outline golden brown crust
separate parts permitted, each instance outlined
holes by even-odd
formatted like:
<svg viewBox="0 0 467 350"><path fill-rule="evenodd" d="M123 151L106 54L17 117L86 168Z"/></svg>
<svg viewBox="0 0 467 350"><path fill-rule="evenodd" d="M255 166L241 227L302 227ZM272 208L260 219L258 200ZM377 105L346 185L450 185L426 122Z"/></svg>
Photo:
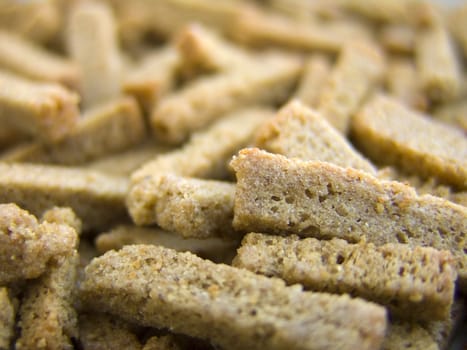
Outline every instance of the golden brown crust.
<svg viewBox="0 0 467 350"><path fill-rule="evenodd" d="M384 309L368 302L343 296L305 292L298 286L286 287L283 281L260 276L247 271L203 260L189 253L178 253L167 248L140 245L126 247L118 252L111 251L93 260L86 270L86 278L82 285L82 297L89 304L99 308L145 325L168 328L191 336L208 339L226 349L282 349L286 348L319 349L337 348L344 349L377 349L381 343L385 330L386 322Z"/></svg>
<svg viewBox="0 0 467 350"><path fill-rule="evenodd" d="M255 149L245 149L230 163L237 175L237 186L234 209L234 228L254 232L298 234L318 238L342 238L351 242L357 242L364 238L369 242L379 245L390 243L407 243L413 246L431 246L440 250L449 250L454 256L460 284L465 283L467 276L467 257L463 251L466 247L465 234L467 230L467 208L430 195L418 196L414 189L399 182L383 181L367 173L350 168L345 169L325 162L313 161L304 162L297 159L290 159Z"/></svg>
<svg viewBox="0 0 467 350"><path fill-rule="evenodd" d="M456 274L452 256L448 251L438 251L431 248L413 247L402 244L388 244L377 247L373 244L363 242L352 244L340 239L322 241L312 238L300 240L297 236L283 237L251 233L244 238L234 261L234 266L244 268L254 272L282 278L289 284L300 283L309 290L341 294L346 293L386 306L393 316L408 319L415 319L428 321L445 319L449 316L454 294Z"/></svg>

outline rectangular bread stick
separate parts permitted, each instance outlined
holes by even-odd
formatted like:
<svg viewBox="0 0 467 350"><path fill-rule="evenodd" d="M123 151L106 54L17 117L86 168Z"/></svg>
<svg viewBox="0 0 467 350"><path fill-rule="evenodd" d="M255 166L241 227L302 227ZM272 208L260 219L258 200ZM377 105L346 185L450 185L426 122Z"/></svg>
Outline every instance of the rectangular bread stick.
<svg viewBox="0 0 467 350"><path fill-rule="evenodd" d="M236 45L231 44L230 42L224 39L218 34L199 24L192 24L183 29L178 35L176 39L176 46L182 57L183 63L183 71L188 71L188 75L193 75L198 71L212 72L229 70L239 68L246 64L251 64L255 58L252 54Z"/></svg>
<svg viewBox="0 0 467 350"><path fill-rule="evenodd" d="M170 45L156 51L148 53L142 60L142 61L128 71L123 78L122 87L123 92L134 96L142 107L145 114L149 114L161 98L171 91L176 83L176 75L181 63L181 59L180 55L175 48Z"/></svg>
<svg viewBox="0 0 467 350"><path fill-rule="evenodd" d="M50 82L60 83L68 87L75 89L79 87L79 82L80 78L77 66L70 60L56 54L51 53L35 43L26 40L15 34L4 31L0 31L0 66L2 69L9 70L19 75L35 80Z"/></svg>
<svg viewBox="0 0 467 350"><path fill-rule="evenodd" d="M132 97L121 97L89 109L81 117L73 130L61 141L44 145L31 146L29 154L23 154L22 158L16 158L17 161L43 162L68 165L80 164L114 153L127 149L141 142L146 136L145 124L144 119L137 103Z"/></svg>
<svg viewBox="0 0 467 350"><path fill-rule="evenodd" d="M245 231L284 234L296 234L303 237L328 238L341 238L351 242L357 242L363 239L378 246L388 243L406 243L412 246L430 246L440 250L448 250L453 254L461 286L466 286L467 278L467 257L464 252L466 248L465 234L467 230L467 208L430 195L418 196L414 189L401 183L381 180L367 173L350 168L342 168L329 163L317 161L303 161L269 153L255 149L245 149L230 163L237 175L237 186L234 209L234 229Z"/></svg>
<svg viewBox="0 0 467 350"><path fill-rule="evenodd" d="M168 173L164 174L149 176L131 187L126 200L128 210L134 222L138 225L145 225L156 224L165 230L179 234L186 238L205 238L219 236L234 238L236 237L232 227L234 195L235 191L235 185L231 183L212 180L207 180L183 177Z"/></svg>
<svg viewBox="0 0 467 350"><path fill-rule="evenodd" d="M390 311L391 315L402 319L431 321L444 319L449 317L454 295L456 272L452 256L448 251L440 251L427 247L418 247L412 248L404 244L387 244L377 247L373 244L362 242L354 244L336 238L328 241L311 238L301 239L297 236L282 237L255 233L251 233L245 236L232 265L260 274L282 278L289 284L300 283L306 288L315 291L341 294L346 293L383 305Z"/></svg>
<svg viewBox="0 0 467 350"><path fill-rule="evenodd" d="M131 324L113 316L97 312L87 312L79 315L79 338L81 345L84 350L101 349L117 349L140 350L142 349L142 345L135 331L139 327L136 327Z"/></svg>
<svg viewBox="0 0 467 350"><path fill-rule="evenodd" d="M259 63L255 63L240 71L228 72L196 80L163 100L152 112L150 122L154 135L159 140L171 144L179 144L186 140L190 134L208 125L223 115L246 105L280 102L287 96L301 71L301 61L294 56L278 56L274 54Z"/></svg>
<svg viewBox="0 0 467 350"><path fill-rule="evenodd" d="M459 130L443 123L437 121L407 107L400 102L390 97L382 95L376 95L364 105L352 120L352 134L358 147L368 156L375 161L385 164L392 164L410 173L414 173L422 177L433 177L439 181L456 187L462 190L467 188L467 141L464 134Z"/></svg>
<svg viewBox="0 0 467 350"><path fill-rule="evenodd" d="M80 92L84 106L88 108L118 97L121 91L121 82L123 70L123 63L120 55L117 38L117 30L114 16L110 5L104 2L76 2L70 10L66 38L66 43L69 54L79 67L82 79Z"/></svg>
<svg viewBox="0 0 467 350"><path fill-rule="evenodd" d="M356 151L350 143L337 130L333 128L323 116L314 109L308 108L298 101L292 101L279 110L275 117L266 121L261 125L256 133L256 137L255 142L256 146L272 153L281 154L290 158L299 158L303 160L315 160L326 161L344 167L351 167L375 174L376 170L373 165Z"/></svg>
<svg viewBox="0 0 467 350"><path fill-rule="evenodd" d="M45 222L39 223L37 219L26 211L13 204L0 204L0 264L2 268L0 271L0 285L4 285L23 281L23 280L36 278L46 271L49 263L55 259L60 259L70 251L76 244L77 239L75 231L68 226Z"/></svg>
<svg viewBox="0 0 467 350"><path fill-rule="evenodd" d="M385 65L382 53L377 46L370 43L362 42L353 42L346 45L341 52L334 68L322 88L317 108L337 130L344 134L347 134L352 114L356 111L362 101L370 92L372 88L383 76Z"/></svg>
<svg viewBox="0 0 467 350"><path fill-rule="evenodd" d="M22 350L46 348L51 349L74 349L73 343L78 337L78 330L77 317L74 305L76 297L76 286L79 255L75 249L69 255L50 267L40 278L29 283L19 311L19 317L20 337L16 340L15 349Z"/></svg>
<svg viewBox="0 0 467 350"><path fill-rule="evenodd" d="M160 173L174 173L183 176L190 177L224 179L228 176L227 164L232 156L240 149L252 142L254 132L259 125L274 115L273 110L266 107L255 107L243 108L223 116L205 129L194 133L189 140L180 148L164 154L158 155L135 171L131 177L132 183L136 183L147 176Z"/></svg>
<svg viewBox="0 0 467 350"><path fill-rule="evenodd" d="M205 239L191 238L184 238L179 235L157 228L150 228L127 225L121 225L106 232L102 233L96 237L95 244L97 251L101 254L113 249L118 250L127 245L145 244L150 245L159 245L179 251L188 251L201 257L216 262L230 262L235 254L238 244L238 240L226 240L215 237Z"/></svg>
<svg viewBox="0 0 467 350"><path fill-rule="evenodd" d="M81 296L88 305L120 316L125 319L154 327L166 327L175 332L206 339L226 349L282 349L286 348L315 349L378 349L384 336L386 324L385 310L380 306L358 299L321 293L304 292L300 286L286 287L284 281L269 278L221 264L216 264L187 253L178 253L170 249L154 246L127 246L117 252L111 251L93 260L86 270L86 277L81 286Z"/></svg>
<svg viewBox="0 0 467 350"><path fill-rule="evenodd" d="M308 22L297 22L287 17L259 10L253 7L247 7L241 10L241 15L237 16L237 21L235 24L235 31L230 34L235 40L241 43L253 46L278 46L284 48L311 51L324 51L332 53L337 53L349 40L357 40L367 38L368 34L363 27L355 22L345 21L332 23Z"/></svg>
<svg viewBox="0 0 467 350"><path fill-rule="evenodd" d="M385 79L385 84L389 94L407 106L419 110L424 111L428 109L429 105L428 96L423 91L420 85L416 68L412 61L401 58L393 58L388 64Z"/></svg>
<svg viewBox="0 0 467 350"><path fill-rule="evenodd" d="M36 215L40 215L47 209L54 206L63 206L72 208L83 222L83 231L107 229L110 225L124 221L128 219L124 203L128 187L127 178L108 175L86 169L55 166L24 164L10 164L0 163L0 203L16 203Z"/></svg>
<svg viewBox="0 0 467 350"><path fill-rule="evenodd" d="M79 99L78 95L69 91L57 84L52 84L38 83L26 80L0 70L0 124L9 126L8 125L24 132L45 142L52 142L61 139L73 129L78 119L79 114L78 105Z"/></svg>
<svg viewBox="0 0 467 350"><path fill-rule="evenodd" d="M15 333L16 308L9 294L8 288L4 287L0 287L0 349L10 349L11 342Z"/></svg>
<svg viewBox="0 0 467 350"><path fill-rule="evenodd" d="M456 55L455 49L446 27L441 24L438 23L422 29L418 33L415 50L415 56L421 89L435 102L447 102L456 99L460 94L462 77L460 64Z"/></svg>
<svg viewBox="0 0 467 350"><path fill-rule="evenodd" d="M318 103L322 88L331 72L331 65L328 59L324 56L318 54L314 54L306 61L304 69L299 85L294 95L294 98L298 99L307 106L316 108Z"/></svg>

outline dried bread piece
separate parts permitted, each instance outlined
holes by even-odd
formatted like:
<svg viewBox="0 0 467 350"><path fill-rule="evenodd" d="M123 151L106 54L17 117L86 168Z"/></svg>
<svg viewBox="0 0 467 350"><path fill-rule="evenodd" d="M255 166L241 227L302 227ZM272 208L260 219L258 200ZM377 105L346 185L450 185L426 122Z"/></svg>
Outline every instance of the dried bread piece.
<svg viewBox="0 0 467 350"><path fill-rule="evenodd" d="M83 350L114 350L118 349L137 350L142 350L142 345L134 331L136 327L116 317L101 313L93 312L79 314L79 339Z"/></svg>
<svg viewBox="0 0 467 350"><path fill-rule="evenodd" d="M453 100L460 95L462 75L460 65L456 56L455 49L446 27L440 23L435 24L421 29L417 38L415 50L415 56L421 87L426 94L435 102L445 102Z"/></svg>
<svg viewBox="0 0 467 350"><path fill-rule="evenodd" d="M179 33L176 39L176 46L182 58L183 65L183 69L188 76L192 75L198 71L212 72L229 70L234 69L241 69L242 66L253 63L255 58L252 54L238 46L232 44L213 31L204 26L195 23L188 26Z"/></svg>
<svg viewBox="0 0 467 350"><path fill-rule="evenodd" d="M152 112L150 121L153 132L157 139L170 144L179 144L186 140L190 134L208 125L225 114L247 105L278 102L284 100L301 72L301 61L294 56L286 56L273 54L263 59L261 63L255 63L242 70L223 73L198 79L163 100Z"/></svg>
<svg viewBox="0 0 467 350"><path fill-rule="evenodd" d="M363 239L378 246L388 243L407 243L413 246L431 246L440 250L449 250L453 254L461 285L465 286L467 282L467 263L465 233L467 229L467 208L430 195L418 196L414 189L401 183L381 180L367 173L350 168L342 168L329 163L317 161L303 161L269 153L255 149L245 149L230 163L237 175L237 188L235 196L233 225L235 229L256 232L287 234L293 234L318 238L342 238L350 242L357 242Z"/></svg>
<svg viewBox="0 0 467 350"><path fill-rule="evenodd" d="M43 162L70 165L77 165L110 154L127 149L141 142L145 135L145 123L137 102L132 97L121 97L90 109L82 115L76 126L66 137L59 141L45 145L31 144L20 154L10 154L8 161L35 162Z"/></svg>
<svg viewBox="0 0 467 350"><path fill-rule="evenodd" d="M26 211L21 209L15 204L0 204L0 267L0 285L8 284L27 279L37 278L46 270L49 263L53 260L59 259L69 252L76 244L77 240L75 230L66 225L58 224L50 222L45 222L39 223L35 217Z"/></svg>
<svg viewBox="0 0 467 350"><path fill-rule="evenodd" d="M350 349L378 349L384 336L386 321L384 308L362 300L322 293L303 292L300 286L286 287L283 281L257 275L248 271L203 260L189 253L178 253L170 249L154 246L127 246L117 252L111 251L93 260L86 270L86 277L81 287L81 296L89 305L120 316L125 319L154 327L167 327L176 332L205 339L226 349L327 349L331 348Z"/></svg>
<svg viewBox="0 0 467 350"><path fill-rule="evenodd" d="M377 95L366 104L355 116L352 121L352 132L355 141L359 148L373 160L386 164L394 164L408 172L415 173L422 177L433 177L440 181L463 189L467 189L467 140L461 131L434 120L405 106L396 100L384 95Z"/></svg>
<svg viewBox="0 0 467 350"><path fill-rule="evenodd" d="M238 241L234 240L226 240L215 237L205 239L189 238L184 238L179 235L157 228L150 228L126 225L121 225L97 236L95 240L95 245L100 255L110 250L118 250L127 245L145 244L148 245L159 245L179 251L188 251L201 257L216 262L230 262L235 254L236 249L238 245Z"/></svg>
<svg viewBox="0 0 467 350"><path fill-rule="evenodd" d="M73 340L78 338L78 331L77 316L74 307L76 292L77 269L79 261L77 250L69 251L69 255L57 261L39 278L29 283L19 311L20 319L18 323L20 330L20 337L16 340L15 349L21 350L26 349L59 349L70 350L74 349Z"/></svg>
<svg viewBox="0 0 467 350"><path fill-rule="evenodd" d="M164 154L156 156L153 160L146 163L131 175L132 184L138 182L147 176L169 172L188 177L211 178L221 179L228 176L227 163L236 152L250 142L257 127L263 122L274 115L272 109L264 107L250 107L238 110L223 116L207 128L192 135L189 141L180 148Z"/></svg>
<svg viewBox="0 0 467 350"><path fill-rule="evenodd" d="M124 203L128 187L127 178L108 175L94 171L78 168L25 164L10 164L0 163L0 203L15 203L37 215L54 206L63 206L72 208L83 223L83 231L106 229L111 225L128 219Z"/></svg>
<svg viewBox="0 0 467 350"><path fill-rule="evenodd" d="M10 349L10 345L14 335L15 331L16 308L9 294L9 290L5 287L0 287L0 349L4 350Z"/></svg>
<svg viewBox="0 0 467 350"><path fill-rule="evenodd" d="M389 51L396 54L411 54L413 53L416 40L416 31L414 27L406 24L390 24L383 27L380 33L380 38L383 46Z"/></svg>
<svg viewBox="0 0 467 350"><path fill-rule="evenodd" d="M40 46L33 42L30 42L13 33L4 31L0 31L0 67L31 79L43 81L60 83L71 88L78 88L80 77L77 67L72 61L44 49Z"/></svg>
<svg viewBox="0 0 467 350"><path fill-rule="evenodd" d="M246 7L241 9L241 13L236 19L235 26L235 30L230 33L233 38L241 43L256 46L279 46L285 48L312 51L320 50L334 53L339 52L342 47L349 41L364 39L368 37L368 33L363 26L354 21L345 21L325 23L320 21L306 22L297 22L287 17L263 11L253 7Z"/></svg>
<svg viewBox="0 0 467 350"><path fill-rule="evenodd" d="M317 107L320 112L324 115L333 126L343 134L347 134L352 114L356 111L363 100L370 92L372 88L383 76L385 66L383 54L378 47L372 43L363 41L353 41L344 46L339 56L335 66L322 88Z"/></svg>
<svg viewBox="0 0 467 350"><path fill-rule="evenodd" d="M386 74L386 86L388 93L409 107L419 110L425 110L428 108L429 102L427 97L421 89L415 65L409 60L402 58L394 58L389 62Z"/></svg>
<svg viewBox="0 0 467 350"><path fill-rule="evenodd" d="M86 168L110 174L110 175L125 176L130 176L135 171L156 157L173 150L169 147L149 141L125 151L102 157L84 165Z"/></svg>
<svg viewBox="0 0 467 350"><path fill-rule="evenodd" d="M305 288L316 291L342 294L347 293L386 306L393 316L402 318L428 321L445 319L449 316L455 288L456 272L452 256L448 251L440 251L427 247L411 247L404 244L387 244L377 247L373 244L362 242L353 245L344 240L335 238L328 241L321 241L314 238L301 239L294 235L287 237L273 236L256 233L250 233L244 237L234 262L234 266L248 269L253 272L283 278L288 284L301 283Z"/></svg>
<svg viewBox="0 0 467 350"><path fill-rule="evenodd" d="M121 90L121 82L123 70L123 63L119 52L115 19L110 5L104 2L84 1L78 1L70 9L66 39L67 48L70 56L78 64L82 77L81 87L80 91L84 105L88 108L118 97Z"/></svg>
<svg viewBox="0 0 467 350"><path fill-rule="evenodd" d="M294 95L294 98L298 99L307 106L316 108L319 102L319 97L321 93L322 89L331 71L331 65L329 61L324 55L314 54L307 59L299 85Z"/></svg>
<svg viewBox="0 0 467 350"><path fill-rule="evenodd" d="M62 138L74 128L79 116L78 105L79 98L76 94L69 91L57 84L52 84L40 83L29 81L5 72L0 71L0 123L3 125L11 126L31 135L39 138L45 142L55 141Z"/></svg>
<svg viewBox="0 0 467 350"><path fill-rule="evenodd" d="M467 100L461 100L461 101L453 103L443 105L433 111L433 117L439 120L453 125L458 127L464 131L464 133L467 133Z"/></svg>
<svg viewBox="0 0 467 350"><path fill-rule="evenodd" d="M275 117L263 123L256 133L255 145L269 152L280 154L290 158L299 158L303 160L315 160L326 161L344 167L351 167L375 174L376 170L373 165L356 151L353 147L337 130L333 128L323 116L314 109L308 108L298 101L292 101L282 108Z"/></svg>
<svg viewBox="0 0 467 350"><path fill-rule="evenodd" d="M381 350L398 350L402 349L421 350L440 350L440 348L429 332L420 325L416 323L404 322L391 322L388 327L388 332L382 346Z"/></svg>
<svg viewBox="0 0 467 350"><path fill-rule="evenodd" d="M172 90L176 83L176 75L181 63L181 58L178 52L171 44L158 50L149 53L134 67L128 71L123 79L122 86L123 92L134 96L142 107L144 112L148 114L160 100L164 96Z"/></svg>
<svg viewBox="0 0 467 350"><path fill-rule="evenodd" d="M217 236L236 237L232 226L235 185L231 183L212 180L207 180L184 177L173 174L165 174L149 176L131 187L126 200L128 210L134 222L138 225L158 224L161 228L181 235L187 238L195 237L202 238Z"/></svg>

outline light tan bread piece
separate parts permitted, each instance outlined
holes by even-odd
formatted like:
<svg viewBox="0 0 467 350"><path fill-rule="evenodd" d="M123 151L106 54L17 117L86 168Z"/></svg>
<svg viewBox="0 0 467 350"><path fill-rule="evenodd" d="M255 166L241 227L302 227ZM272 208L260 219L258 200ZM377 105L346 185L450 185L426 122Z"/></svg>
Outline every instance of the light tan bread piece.
<svg viewBox="0 0 467 350"><path fill-rule="evenodd" d="M398 350L402 349L423 350L440 350L440 348L428 331L424 329L421 325L414 323L396 321L389 324L387 334L382 346L381 350Z"/></svg>
<svg viewBox="0 0 467 350"><path fill-rule="evenodd" d="M148 339L144 345L142 350L183 350L184 348L177 340L175 336L168 334L170 335L160 336L154 336Z"/></svg>
<svg viewBox="0 0 467 350"><path fill-rule="evenodd" d="M129 44L140 41L145 33L154 33L160 36L168 38L174 35L186 25L193 22L199 22L222 32L228 33L237 30L235 26L235 22L240 10L246 4L233 0L218 1L204 0L185 0L181 1L165 0L152 1L142 0L135 0L131 1L123 0L113 0L113 5L115 6L123 41ZM157 20L153 20L156 13L157 15Z"/></svg>
<svg viewBox="0 0 467 350"><path fill-rule="evenodd" d="M410 173L414 173L422 177L433 177L440 181L462 189L467 189L467 140L462 132L450 126L432 119L405 106L396 100L385 95L377 95L365 104L352 120L352 134L357 145L364 153L372 159L384 164L393 164Z"/></svg>
<svg viewBox="0 0 467 350"><path fill-rule="evenodd" d="M123 63L119 51L115 19L110 5L104 2L79 1L70 9L66 39L67 48L70 56L76 63L81 71L82 79L80 90L84 106L88 108L118 97L121 91L121 82L123 71Z"/></svg>
<svg viewBox="0 0 467 350"><path fill-rule="evenodd" d="M305 106L300 101L292 101L285 106L277 113L275 117L263 123L256 133L256 138L255 142L256 146L269 152L281 154L290 158L299 158L303 160L315 160L326 161L344 167L351 167L375 174L376 170L373 165L356 151L350 143L335 129L331 126L328 122L320 113L313 109Z"/></svg>
<svg viewBox="0 0 467 350"><path fill-rule="evenodd" d="M30 144L3 158L3 160L25 162L41 162L70 165L75 165L85 163L103 156L122 151L140 143L146 136L145 122L136 100L131 97L122 97L91 108L81 117L73 130L61 141L45 145L39 144Z"/></svg>
<svg viewBox="0 0 467 350"><path fill-rule="evenodd" d="M80 232L75 230L81 226L78 217L68 208L54 208L44 213L41 225L48 225L47 229L50 234L57 236L65 251L61 256L57 256L49 262L47 271L37 279L29 282L25 290L19 312L19 319L18 326L20 330L20 335L15 344L15 349L74 349L73 340L78 338L78 331L77 316L74 307L76 295L77 270L79 262L79 255L77 251L79 241L78 236ZM73 245L66 244L71 240Z"/></svg>
<svg viewBox="0 0 467 350"><path fill-rule="evenodd" d="M434 25L422 28L417 35L415 50L415 58L420 81L420 85L424 92L435 102L445 102L453 100L460 95L462 78L460 65L458 61L453 43L446 27L439 23L434 24Z"/></svg>
<svg viewBox="0 0 467 350"><path fill-rule="evenodd" d="M134 171L143 166L143 165L156 157L171 151L172 149L166 146L153 143L149 141L141 144L126 151L120 152L116 154L105 156L84 165L86 168L118 176L130 176Z"/></svg>
<svg viewBox="0 0 467 350"><path fill-rule="evenodd" d="M11 126L40 139L46 142L55 141L62 138L74 128L79 116L78 103L80 98L76 94L71 92L57 84L38 83L26 80L8 73L0 71L0 123L3 125Z"/></svg>
<svg viewBox="0 0 467 350"><path fill-rule="evenodd" d="M235 254L236 249L238 245L238 241L234 240L226 240L215 237L204 239L188 238L184 238L179 235L157 228L149 228L126 225L121 225L97 236L95 240L95 244L97 251L101 254L113 249L118 250L127 245L145 244L152 245L159 245L179 251L188 251L205 259L208 259L218 263L226 262L230 262Z"/></svg>
<svg viewBox="0 0 467 350"><path fill-rule="evenodd" d="M405 244L387 244L377 247L373 244L362 242L353 245L344 240L335 238L328 241L311 238L302 239L294 235L287 237L274 236L256 233L251 233L245 236L232 265L260 274L282 278L289 284L300 283L306 288L315 291L342 294L346 293L386 306L392 315L404 319L431 321L448 318L452 304L457 276L452 255L447 251L440 251L427 247L411 247Z"/></svg>
<svg viewBox="0 0 467 350"><path fill-rule="evenodd" d="M157 139L170 144L179 144L186 140L190 134L205 127L223 115L246 105L280 102L286 98L301 72L302 66L301 62L296 56L286 56L273 54L259 62L253 64L242 70L223 73L198 79L163 100L152 112L150 122L154 134Z"/></svg>
<svg viewBox="0 0 467 350"><path fill-rule="evenodd" d="M402 58L394 58L389 61L385 78L385 83L388 93L389 94L409 107L423 111L428 109L429 102L426 94L422 91L418 77L418 73L414 64L411 60Z"/></svg>
<svg viewBox="0 0 467 350"><path fill-rule="evenodd" d="M235 229L253 232L298 234L299 236L321 238L341 238L351 242L357 242L363 239L378 246L388 243L407 243L413 246L431 246L440 250L449 250L453 254L459 276L459 282L465 286L467 279L467 257L464 252L466 248L467 208L430 195L418 196L414 189L401 183L381 180L365 172L349 168L342 168L329 163L317 161L303 161L269 153L255 149L245 149L230 163L237 175L233 225Z"/></svg>
<svg viewBox="0 0 467 350"><path fill-rule="evenodd" d="M467 134L467 100L461 100L461 101L443 105L433 111L433 117L444 122L451 124L460 128Z"/></svg>
<svg viewBox="0 0 467 350"><path fill-rule="evenodd" d="M107 315L102 313L92 312L79 314L79 339L83 350L114 350L119 349L134 350L138 350L142 349L142 345L135 333L135 329L136 327L114 316Z"/></svg>
<svg viewBox="0 0 467 350"><path fill-rule="evenodd" d="M120 316L128 320L152 327L166 327L176 332L209 340L225 349L327 349L331 348L348 349L378 349L384 336L386 324L385 309L363 300L321 293L304 292L300 286L286 287L283 281L258 275L248 271L210 262L188 253L178 253L170 249L154 246L126 246L118 252L111 251L93 260L86 270L86 278L81 287L81 297L90 305Z"/></svg>
<svg viewBox="0 0 467 350"><path fill-rule="evenodd" d="M10 297L8 289L5 287L0 287L0 349L5 350L10 349L10 345L12 340L15 333L16 313L16 308L13 302Z"/></svg>
<svg viewBox="0 0 467 350"><path fill-rule="evenodd" d="M213 31L202 25L196 23L188 26L179 33L176 39L176 46L182 58L183 65L183 69L189 76L199 71L212 72L239 69L243 66L253 63L256 58L249 52L240 47L229 42Z"/></svg>
<svg viewBox="0 0 467 350"><path fill-rule="evenodd" d="M463 49L464 57L467 57L467 4L463 4L452 9L451 13L448 17L449 21L448 26L454 36L462 48Z"/></svg>
<svg viewBox="0 0 467 350"><path fill-rule="evenodd" d="M83 222L83 231L95 230L104 230L113 224L128 220L124 202L128 187L128 178L108 175L94 171L78 168L70 168L55 166L23 164L10 164L0 163L0 203L15 203L37 215L54 206L63 206L72 208Z"/></svg>
<svg viewBox="0 0 467 350"><path fill-rule="evenodd" d="M45 222L39 223L35 217L26 211L21 209L16 204L0 204L0 264L2 268L0 271L0 285L9 284L27 279L37 278L46 271L49 263L53 260L60 259L72 249L76 244L75 231L68 226L49 222Z"/></svg>
<svg viewBox="0 0 467 350"><path fill-rule="evenodd" d="M136 98L146 114L149 114L151 110L160 100L164 96L172 90L176 83L177 72L181 63L181 59L179 54L175 48L170 45L156 51L148 53L140 62L126 73L122 83L122 88L123 92L132 95Z"/></svg>
<svg viewBox="0 0 467 350"><path fill-rule="evenodd" d="M298 87L294 94L294 98L298 99L303 103L308 106L316 108L319 102L319 98L322 88L331 72L331 65L329 61L324 55L314 54L307 59L301 79Z"/></svg>
<svg viewBox="0 0 467 350"><path fill-rule="evenodd" d="M70 60L46 50L36 43L28 41L13 33L5 31L0 31L0 67L31 79L49 82L54 82L63 84L71 88L78 88L80 76L76 65Z"/></svg>
<svg viewBox="0 0 467 350"><path fill-rule="evenodd" d="M339 0L340 5L345 9L351 12L355 13L378 23L401 23L414 25L425 24L430 24L433 20L433 5L426 1L422 0Z"/></svg>
<svg viewBox="0 0 467 350"><path fill-rule="evenodd" d="M406 24L391 24L384 26L379 34L381 42L385 49L393 53L398 54L413 54L414 49L416 40L416 31L414 27Z"/></svg>
<svg viewBox="0 0 467 350"><path fill-rule="evenodd" d="M169 173L149 176L131 187L126 200L128 211L136 225L145 225L156 224L165 230L179 234L186 238L206 238L215 236L236 237L232 227L234 197L235 193L235 187L233 183L184 177Z"/></svg>
<svg viewBox="0 0 467 350"><path fill-rule="evenodd" d="M277 46L289 49L294 49L310 51L324 51L332 53L337 53L348 41L364 39L368 37L368 33L363 26L354 21L340 21L325 23L317 21L309 22L299 22L289 18L288 17L262 11L256 8L243 8L241 14L237 18L235 25L235 30L230 34L233 38L243 44L255 46Z"/></svg>
<svg viewBox="0 0 467 350"><path fill-rule="evenodd" d="M55 1L47 0L45 1L20 2L12 1L2 1L0 8L0 27L17 33L34 41L45 43L55 38L60 30L61 22L60 13L55 5Z"/></svg>
<svg viewBox="0 0 467 350"><path fill-rule="evenodd" d="M156 156L153 160L148 162L132 174L131 181L135 183L150 175L167 172L189 177L224 179L228 176L227 165L231 158L238 150L252 142L253 134L260 124L273 117L274 111L266 107L251 107L237 110L221 117L204 130L195 132L183 146L168 153Z"/></svg>
<svg viewBox="0 0 467 350"><path fill-rule="evenodd" d="M341 52L335 66L323 87L319 98L318 109L339 132L347 134L352 114L356 111L364 99L371 91L373 87L383 76L385 66L382 53L377 46L370 43L362 42L353 42L346 45Z"/></svg>
<svg viewBox="0 0 467 350"><path fill-rule="evenodd" d="M74 251L69 252L69 256L65 257L50 267L40 278L29 283L26 289L19 312L19 318L20 337L16 340L15 349L21 350L28 349L74 349L73 340L78 338L78 328L76 312L73 305L76 297L76 291L77 269L79 261L78 252Z"/></svg>

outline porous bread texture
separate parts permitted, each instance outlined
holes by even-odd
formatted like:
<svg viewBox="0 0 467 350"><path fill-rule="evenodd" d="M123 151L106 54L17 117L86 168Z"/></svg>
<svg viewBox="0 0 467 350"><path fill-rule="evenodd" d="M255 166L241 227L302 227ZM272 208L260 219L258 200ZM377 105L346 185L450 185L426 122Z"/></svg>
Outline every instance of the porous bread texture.
<svg viewBox="0 0 467 350"><path fill-rule="evenodd" d="M295 235L284 237L253 233L245 236L234 260L233 265L253 272L284 279L288 284L299 283L309 290L341 294L346 293L386 306L391 313L399 318L425 320L442 320L449 316L454 294L456 274L452 256L448 251L440 251L426 247L412 247L402 244L388 244L377 247L373 244L362 242L353 245L344 240L335 238L328 241L322 241L312 238L300 239Z"/></svg>
<svg viewBox="0 0 467 350"><path fill-rule="evenodd" d="M317 160L326 161L344 167L351 167L375 174L376 170L373 165L356 151L343 135L330 125L328 121L317 111L304 105L299 100L294 100L285 106L272 118L262 124L256 133L255 144L256 146L269 152L283 155L290 158L299 158L303 160Z"/></svg>
<svg viewBox="0 0 467 350"><path fill-rule="evenodd" d="M13 302L10 297L8 289L5 287L0 287L0 349L10 349L10 343L14 335L15 320L16 314L16 308Z"/></svg>
<svg viewBox="0 0 467 350"><path fill-rule="evenodd" d="M383 95L376 95L362 107L352 120L352 132L356 145L370 158L380 163L396 165L408 172L414 173L422 177L433 177L442 182L463 189L467 189L467 140L463 132L411 109L391 97Z"/></svg>
<svg viewBox="0 0 467 350"><path fill-rule="evenodd" d="M350 349L378 349L384 336L386 325L386 312L384 308L359 299L322 293L303 292L301 286L286 287L282 280L260 276L248 271L221 264L216 264L199 258L189 253L178 253L170 249L154 246L136 245L125 247L117 252L111 251L93 260L86 269L86 275L81 287L81 298L92 307L96 307L131 321L154 327L167 327L175 332L206 339L226 349L327 349L331 348Z"/></svg>
<svg viewBox="0 0 467 350"><path fill-rule="evenodd" d="M329 163L317 161L303 161L269 153L255 149L243 149L231 163L237 177L233 224L235 229L256 232L283 234L296 234L303 237L313 237L321 239L341 238L351 242L357 242L363 239L376 245L382 245L388 243L407 243L412 246L430 246L440 250L449 250L454 256L460 284L464 285L467 281L467 263L465 234L467 230L467 208L433 196L427 195L418 196L414 189L401 183L381 180L367 173L350 168L342 168Z"/></svg>
<svg viewBox="0 0 467 350"><path fill-rule="evenodd" d="M75 230L70 226L59 223L47 222L47 221L39 223L35 217L26 211L21 209L15 204L0 204L0 267L0 285L10 284L24 280L36 278L46 271L50 262L62 258L77 244L77 238Z"/></svg>
<svg viewBox="0 0 467 350"><path fill-rule="evenodd" d="M136 224L145 225L157 223L163 229L177 233L187 238L193 237L204 238L216 236L236 237L232 227L235 185L231 183L212 180L207 180L183 177L171 174L149 176L132 187L127 197L127 206L131 216Z"/></svg>

